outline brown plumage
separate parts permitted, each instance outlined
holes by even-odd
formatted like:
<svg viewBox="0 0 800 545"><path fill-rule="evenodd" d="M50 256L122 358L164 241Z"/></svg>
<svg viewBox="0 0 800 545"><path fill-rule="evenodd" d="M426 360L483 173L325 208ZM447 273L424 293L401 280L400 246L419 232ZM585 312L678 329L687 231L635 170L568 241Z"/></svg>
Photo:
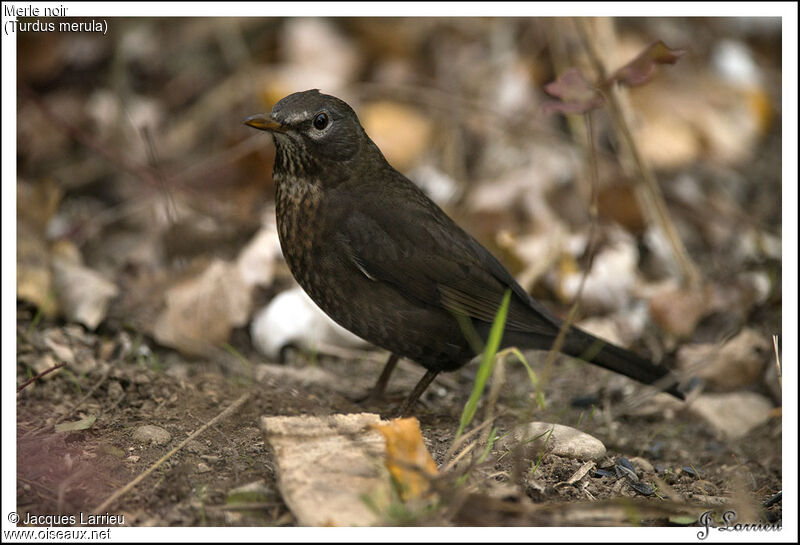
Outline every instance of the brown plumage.
<svg viewBox="0 0 800 545"><path fill-rule="evenodd" d="M549 350L562 323L522 289L509 272L481 244L463 230L414 184L391 166L361 126L355 112L341 99L312 90L291 94L277 103L270 114L249 117L245 124L272 133L277 150L273 174L276 185L276 211L280 240L285 258L296 280L325 313L351 332L397 355L409 358L429 370L406 402L406 413L437 373L459 369L476 355L465 330L473 330L484 341L506 289L512 291L502 346ZM683 397L669 370L571 326L561 351L576 358L591 354L590 362L648 384L658 383L676 397ZM382 390L397 358L392 357L376 388Z"/></svg>

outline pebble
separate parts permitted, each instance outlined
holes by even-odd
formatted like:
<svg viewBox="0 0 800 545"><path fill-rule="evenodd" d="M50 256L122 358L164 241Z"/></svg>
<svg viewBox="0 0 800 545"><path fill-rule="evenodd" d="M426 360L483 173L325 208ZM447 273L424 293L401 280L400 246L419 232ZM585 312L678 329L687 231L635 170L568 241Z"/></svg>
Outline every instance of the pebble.
<svg viewBox="0 0 800 545"><path fill-rule="evenodd" d="M539 437L541 443L546 442L549 453L568 458L579 460L600 460L606 453L606 448L600 440L588 434L565 425L542 422L532 422L516 430L513 436L516 441L526 441ZM547 435L552 428L552 433L548 440Z"/></svg>
<svg viewBox="0 0 800 545"><path fill-rule="evenodd" d="M768 421L773 405L765 396L752 392L732 392L734 393L702 394L691 405L689 409L693 414L700 417L719 434L729 439L738 439L746 435L752 430Z"/></svg>
<svg viewBox="0 0 800 545"><path fill-rule="evenodd" d="M161 427L153 425L141 425L133 432L133 439L139 443L150 444L161 446L165 445L171 441L171 435L168 431Z"/></svg>

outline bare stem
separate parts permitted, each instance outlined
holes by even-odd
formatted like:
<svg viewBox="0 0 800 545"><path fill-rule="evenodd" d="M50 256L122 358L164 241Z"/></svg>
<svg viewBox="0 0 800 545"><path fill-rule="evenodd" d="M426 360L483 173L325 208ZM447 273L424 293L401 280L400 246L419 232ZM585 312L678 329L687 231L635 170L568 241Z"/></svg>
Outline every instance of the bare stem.
<svg viewBox="0 0 800 545"><path fill-rule="evenodd" d="M622 142L639 174L638 178L642 183L637 183L637 195L651 221L660 227L669 241L673 254L682 276L682 281L685 285L692 286L699 284L700 275L681 239L669 214L663 195L653 172L642 155L633 137L625 116L623 106L618 96L618 90L612 86L605 93L618 138ZM576 28L598 77L598 81L607 81L607 74L604 65L595 45L585 19L575 19Z"/></svg>

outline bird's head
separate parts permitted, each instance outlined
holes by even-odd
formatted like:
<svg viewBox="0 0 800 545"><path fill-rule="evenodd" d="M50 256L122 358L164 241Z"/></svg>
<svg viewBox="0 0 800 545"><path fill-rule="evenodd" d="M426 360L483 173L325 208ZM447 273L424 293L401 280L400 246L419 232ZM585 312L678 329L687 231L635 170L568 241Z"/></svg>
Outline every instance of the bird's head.
<svg viewBox="0 0 800 545"><path fill-rule="evenodd" d="M258 114L247 118L243 123L254 128L270 132L273 136L277 151L275 168L278 174L284 172L298 176L306 175L317 176L323 171L337 171L358 159L360 153L368 153L366 143L371 142L361 126L357 116L349 105L336 97L323 94L315 89L291 94L278 102L269 114Z"/></svg>

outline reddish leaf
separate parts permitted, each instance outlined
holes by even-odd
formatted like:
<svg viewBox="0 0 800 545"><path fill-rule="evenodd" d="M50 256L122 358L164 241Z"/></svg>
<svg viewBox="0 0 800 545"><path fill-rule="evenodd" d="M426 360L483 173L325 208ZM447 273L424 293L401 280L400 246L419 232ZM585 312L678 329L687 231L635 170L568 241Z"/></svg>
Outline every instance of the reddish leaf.
<svg viewBox="0 0 800 545"><path fill-rule="evenodd" d="M560 102L553 101L547 102L543 105L544 111L548 113L558 112L566 114L573 114L584 113L602 106L604 102L602 95L586 81L577 68L570 68L560 76L557 80L546 85L544 90L550 95L560 99Z"/></svg>
<svg viewBox="0 0 800 545"><path fill-rule="evenodd" d="M642 85L652 78L658 64L673 64L687 51L683 50L675 50L671 49L660 40L651 44L634 59L619 69L610 76L606 83L608 85L617 82L633 87Z"/></svg>

